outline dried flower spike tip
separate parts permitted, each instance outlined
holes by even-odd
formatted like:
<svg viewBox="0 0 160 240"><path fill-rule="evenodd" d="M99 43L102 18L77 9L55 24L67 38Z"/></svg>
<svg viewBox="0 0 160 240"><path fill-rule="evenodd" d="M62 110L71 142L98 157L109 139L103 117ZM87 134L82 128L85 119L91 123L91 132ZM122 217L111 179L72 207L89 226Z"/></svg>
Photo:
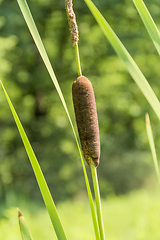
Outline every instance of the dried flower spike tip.
<svg viewBox="0 0 160 240"><path fill-rule="evenodd" d="M65 3L66 10L69 24L70 28L71 38L71 42L73 46L77 45L78 43L79 38L78 33L78 25L77 27L75 12L74 14L72 0L66 0Z"/></svg>
<svg viewBox="0 0 160 240"><path fill-rule="evenodd" d="M100 147L99 130L97 114L95 99L93 88L91 83L86 77L82 76L81 76L77 78L77 80L73 83L72 87L72 91L73 101L76 119L77 126L81 143L82 149L84 156L85 159L89 166L92 164L96 167L99 165L100 151Z"/></svg>

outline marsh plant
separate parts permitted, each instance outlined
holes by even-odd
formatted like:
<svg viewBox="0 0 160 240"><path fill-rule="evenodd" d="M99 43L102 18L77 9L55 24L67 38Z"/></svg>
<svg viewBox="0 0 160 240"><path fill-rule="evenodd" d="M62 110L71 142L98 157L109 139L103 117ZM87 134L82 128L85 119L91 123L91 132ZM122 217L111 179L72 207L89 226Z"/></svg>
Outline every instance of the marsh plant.
<svg viewBox="0 0 160 240"><path fill-rule="evenodd" d="M71 126L79 152L83 170L91 211L95 236L96 240L105 240L105 230L107 233L107 226L104 227L103 220L100 194L97 173L97 168L100 163L100 146L98 120L95 101L94 92L91 82L86 76L83 76L80 59L78 44L79 37L78 28L76 21L76 17L73 8L73 4L71 0L66 0L65 4L71 35L71 42L74 48L73 55L75 52L75 60L77 67L78 79L73 83L72 90L74 107L77 125L81 146L80 147L76 132L73 124L62 92L41 39L26 0L17 0L25 20L36 45L55 87L58 93ZM159 101L148 82L122 43L116 35L104 17L91 0L84 0L94 18L108 40L119 57L123 62L134 81L137 85L155 113L160 121L160 106ZM11 101L2 82L1 84L21 137L35 175L45 204L58 239L63 240L67 239L67 237L54 202L39 164L29 141ZM146 7L142 0L133 0L134 4L159 54L160 54L160 33ZM157 176L158 178L158 182L160 182L159 170L152 132L148 113L146 116L146 127ZM32 239L31 235L24 218L19 209L18 210L18 215L22 239ZM85 164L83 159L85 159L91 170L96 205L95 206L91 191L86 169ZM83 153L81 153L81 148Z"/></svg>

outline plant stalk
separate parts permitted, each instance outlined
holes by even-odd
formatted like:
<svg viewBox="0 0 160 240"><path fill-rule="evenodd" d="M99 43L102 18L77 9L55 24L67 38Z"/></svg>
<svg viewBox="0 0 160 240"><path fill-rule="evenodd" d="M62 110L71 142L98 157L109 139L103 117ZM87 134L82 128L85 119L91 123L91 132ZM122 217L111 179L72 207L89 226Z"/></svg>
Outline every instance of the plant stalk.
<svg viewBox="0 0 160 240"><path fill-rule="evenodd" d="M81 76L82 74L81 66L80 61L79 51L78 44L74 46L75 49L75 53L77 66L78 75Z"/></svg>
<svg viewBox="0 0 160 240"><path fill-rule="evenodd" d="M104 229L103 220L102 213L101 202L100 195L99 186L98 182L97 171L96 167L91 164L91 169L93 184L94 189L95 197L97 212L97 217L98 221L99 229L101 240L105 240L105 236Z"/></svg>

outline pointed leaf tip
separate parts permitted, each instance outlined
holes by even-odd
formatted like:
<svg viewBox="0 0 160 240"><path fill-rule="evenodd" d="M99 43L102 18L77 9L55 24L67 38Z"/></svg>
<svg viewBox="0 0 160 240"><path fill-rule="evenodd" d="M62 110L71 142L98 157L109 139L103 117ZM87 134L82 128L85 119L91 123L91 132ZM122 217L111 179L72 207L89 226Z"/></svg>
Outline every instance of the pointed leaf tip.
<svg viewBox="0 0 160 240"><path fill-rule="evenodd" d="M18 215L19 223L20 231L22 239L23 240L33 240L30 232L24 217L23 216L19 209L17 207Z"/></svg>
<svg viewBox="0 0 160 240"><path fill-rule="evenodd" d="M149 114L147 112L145 116L146 124L147 125L151 125L150 122Z"/></svg>
<svg viewBox="0 0 160 240"><path fill-rule="evenodd" d="M17 208L18 214L18 218L22 217L22 213L20 212L19 208Z"/></svg>

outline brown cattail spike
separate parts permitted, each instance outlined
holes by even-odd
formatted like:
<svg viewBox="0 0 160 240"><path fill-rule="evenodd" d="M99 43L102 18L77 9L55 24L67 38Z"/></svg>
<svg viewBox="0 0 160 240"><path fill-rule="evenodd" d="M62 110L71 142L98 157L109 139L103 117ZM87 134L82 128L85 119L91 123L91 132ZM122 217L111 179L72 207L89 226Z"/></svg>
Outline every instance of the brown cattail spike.
<svg viewBox="0 0 160 240"><path fill-rule="evenodd" d="M65 3L66 10L69 24L70 28L71 38L71 42L73 46L77 45L78 43L79 38L78 31L78 25L77 27L75 12L74 14L72 0L66 0Z"/></svg>
<svg viewBox="0 0 160 240"><path fill-rule="evenodd" d="M77 80L73 83L72 87L72 91L73 101L76 119L79 135L84 156L85 159L89 166L92 164L96 167L97 167L99 163L100 153L100 147L99 130L97 114L95 99L93 88L91 83L86 77L82 76L81 76L77 78Z"/></svg>

